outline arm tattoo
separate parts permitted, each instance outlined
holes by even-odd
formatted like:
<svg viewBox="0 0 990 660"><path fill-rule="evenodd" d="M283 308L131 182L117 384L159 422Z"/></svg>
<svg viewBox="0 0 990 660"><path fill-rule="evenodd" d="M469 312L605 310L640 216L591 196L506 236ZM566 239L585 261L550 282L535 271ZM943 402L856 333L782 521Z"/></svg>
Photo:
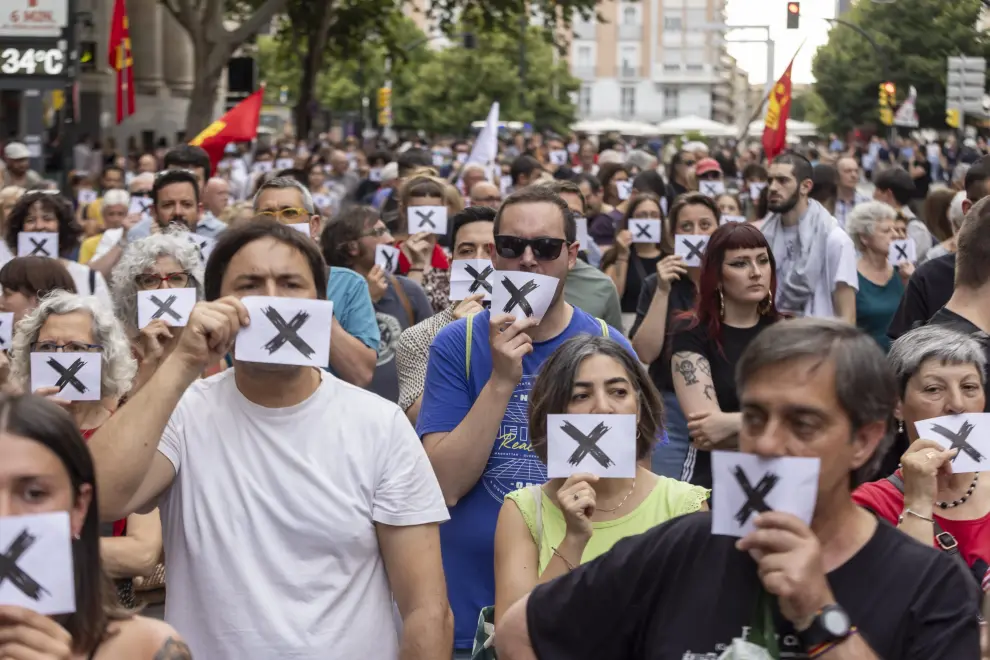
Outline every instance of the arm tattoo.
<svg viewBox="0 0 990 660"><path fill-rule="evenodd" d="M716 394L714 386L710 384L706 384L704 387L704 393L706 397L709 401L717 401Z"/></svg>
<svg viewBox="0 0 990 660"><path fill-rule="evenodd" d="M686 353L679 353L674 355L674 370L681 375L684 380L686 385L693 385L698 383L696 366L687 356L692 354Z"/></svg>
<svg viewBox="0 0 990 660"><path fill-rule="evenodd" d="M698 367L701 371L704 374L710 378L712 376L710 363L705 357L699 356Z"/></svg>
<svg viewBox="0 0 990 660"><path fill-rule="evenodd" d="M169 637L154 656L152 660L192 660L192 656L191 651L185 642L171 637Z"/></svg>

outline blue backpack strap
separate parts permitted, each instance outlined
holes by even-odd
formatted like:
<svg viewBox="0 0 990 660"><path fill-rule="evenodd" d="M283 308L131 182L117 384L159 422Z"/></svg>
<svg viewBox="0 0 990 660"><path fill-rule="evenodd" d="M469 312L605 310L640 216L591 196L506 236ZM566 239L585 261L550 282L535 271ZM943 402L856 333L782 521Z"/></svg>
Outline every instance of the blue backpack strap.
<svg viewBox="0 0 990 660"><path fill-rule="evenodd" d="M466 318L467 325L466 332L465 359L465 371L467 379L470 380L470 370L472 346L473 334L473 320L476 314L469 314Z"/></svg>
<svg viewBox="0 0 990 660"><path fill-rule="evenodd" d="M602 336L608 338L610 335L609 327L606 321L597 317L596 319L600 326L601 330Z"/></svg>

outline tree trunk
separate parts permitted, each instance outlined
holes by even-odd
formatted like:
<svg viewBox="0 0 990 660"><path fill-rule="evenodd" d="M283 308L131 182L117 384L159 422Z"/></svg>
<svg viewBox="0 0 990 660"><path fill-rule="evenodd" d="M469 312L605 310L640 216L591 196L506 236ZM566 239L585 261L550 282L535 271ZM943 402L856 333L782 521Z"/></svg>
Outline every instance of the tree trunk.
<svg viewBox="0 0 990 660"><path fill-rule="evenodd" d="M325 1L319 7L319 12L307 32L306 37L307 54L303 64L299 90L299 98L295 107L296 121L296 134L298 138L309 141L312 121L312 107L316 92L316 84L324 62L324 52L327 45L329 30L333 17L333 2Z"/></svg>
<svg viewBox="0 0 990 660"><path fill-rule="evenodd" d="M219 117L215 113L217 91L221 83L222 69L210 71L204 66L197 66L195 72L194 83L190 98L185 127L187 140L192 139ZM223 48L214 43L213 48Z"/></svg>

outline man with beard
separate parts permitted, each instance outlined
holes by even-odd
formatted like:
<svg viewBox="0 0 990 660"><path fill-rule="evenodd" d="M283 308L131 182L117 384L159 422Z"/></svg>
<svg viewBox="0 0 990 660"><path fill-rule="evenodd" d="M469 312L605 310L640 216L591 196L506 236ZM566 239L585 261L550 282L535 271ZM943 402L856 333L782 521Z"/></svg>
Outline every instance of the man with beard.
<svg viewBox="0 0 990 660"><path fill-rule="evenodd" d="M193 174L184 170L167 170L156 177L151 193L152 199L150 214L159 229L164 229L173 224L198 234L211 237L211 233L198 231L199 218L202 211L198 184Z"/></svg>
<svg viewBox="0 0 990 660"><path fill-rule="evenodd" d="M771 248L776 262L778 287L773 300L781 312L797 316L824 317L838 317L855 326L855 299L858 288L858 278L855 247L851 239L823 206L808 196L812 187L812 166L806 158L791 152L774 159L769 172L768 207L771 213L761 228Z"/></svg>

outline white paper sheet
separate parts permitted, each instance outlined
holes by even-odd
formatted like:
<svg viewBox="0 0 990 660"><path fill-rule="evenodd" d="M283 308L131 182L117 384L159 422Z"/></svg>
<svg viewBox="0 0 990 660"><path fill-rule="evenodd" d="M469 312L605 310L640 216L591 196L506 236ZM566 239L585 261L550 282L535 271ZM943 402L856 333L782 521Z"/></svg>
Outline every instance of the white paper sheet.
<svg viewBox="0 0 990 660"><path fill-rule="evenodd" d="M152 201L150 197L131 197L129 207L128 213L133 214L142 215L149 210L152 204Z"/></svg>
<svg viewBox="0 0 990 660"><path fill-rule="evenodd" d="M896 265L906 261L912 263L916 262L917 258L915 241L911 238L896 240L891 241L888 254L888 260L891 265Z"/></svg>
<svg viewBox="0 0 990 660"><path fill-rule="evenodd" d="M675 235L675 254L681 256L684 260L684 265L691 267L698 267L701 263L701 259L708 244L709 236L705 235Z"/></svg>
<svg viewBox="0 0 990 660"><path fill-rule="evenodd" d="M257 173L267 173L273 170L273 165L272 161L261 161L253 163L252 168L252 172Z"/></svg>
<svg viewBox="0 0 990 660"><path fill-rule="evenodd" d="M540 274L515 271L496 271L492 278L493 288L491 311L492 315L507 313L518 319L529 317L541 319L552 301L558 285L558 279Z"/></svg>
<svg viewBox="0 0 990 660"><path fill-rule="evenodd" d="M623 181L619 181L615 182L617 193L620 200L624 200L628 199L631 194L632 188L632 181L627 180Z"/></svg>
<svg viewBox="0 0 990 660"><path fill-rule="evenodd" d="M249 313L251 324L239 331L235 343L235 357L241 361L289 365L310 366L324 368L329 365L329 351L333 304L329 301L281 297L249 296L241 299Z"/></svg>
<svg viewBox="0 0 990 660"><path fill-rule="evenodd" d="M202 236L189 232L187 235L190 241L196 245L199 251L202 260L204 264L207 262L215 245L215 240L207 237Z"/></svg>
<svg viewBox="0 0 990 660"><path fill-rule="evenodd" d="M643 219L631 218L628 224L628 228L632 236L633 243L647 243L653 244L661 242L661 220L657 219Z"/></svg>
<svg viewBox="0 0 990 660"><path fill-rule="evenodd" d="M162 289L147 291L138 291L137 295L138 309L138 328L144 328L154 320L160 319L170 326L175 327L184 327L187 323L190 315L196 303L196 289L191 287L186 288Z"/></svg>
<svg viewBox="0 0 990 660"><path fill-rule="evenodd" d="M18 606L45 615L69 614L76 611L74 571L69 513L63 511L0 518L0 556L8 560L16 556L13 561L0 562L0 605Z"/></svg>
<svg viewBox="0 0 990 660"><path fill-rule="evenodd" d="M282 158L275 161L275 169L279 170L292 169L294 168L294 160L290 158Z"/></svg>
<svg viewBox="0 0 990 660"><path fill-rule="evenodd" d="M493 282L495 273L494 267L490 261L485 259L474 259L470 260L456 260L452 262L450 274L450 300L459 301L480 293L484 294L483 300L487 301L492 299Z"/></svg>
<svg viewBox="0 0 990 660"><path fill-rule="evenodd" d="M576 234L576 238L581 250L588 250L591 244L591 239L588 233L588 221L586 217L575 215Z"/></svg>
<svg viewBox="0 0 990 660"><path fill-rule="evenodd" d="M919 438L933 441L947 449L955 447L960 450L952 460L952 471L956 473L965 473L983 471L990 468L990 413L966 413L957 415L944 416L920 421L915 423Z"/></svg>
<svg viewBox="0 0 990 660"><path fill-rule="evenodd" d="M766 188L767 184L766 182L751 182L749 185L749 192L751 200L755 202L759 200L761 194L763 189Z"/></svg>
<svg viewBox="0 0 990 660"><path fill-rule="evenodd" d="M101 399L101 370L102 354L97 352L32 352L30 356L31 372L31 392L43 387L61 387L60 391L55 397L70 401L95 401Z"/></svg>
<svg viewBox="0 0 990 660"><path fill-rule="evenodd" d="M698 180L699 187L699 191L703 194L711 198L713 198L725 192L725 187L723 181L703 180Z"/></svg>
<svg viewBox="0 0 990 660"><path fill-rule="evenodd" d="M287 226L291 227L306 236L310 238L310 226L308 222L302 222L300 223L296 223L288 224Z"/></svg>
<svg viewBox="0 0 990 660"><path fill-rule="evenodd" d="M556 166L562 166L566 164L568 160L568 152L565 150L554 150L549 153L550 163Z"/></svg>
<svg viewBox="0 0 990 660"><path fill-rule="evenodd" d="M712 507L712 533L737 537L745 536L755 529L754 518L764 508L793 514L807 524L811 522L816 503L820 462L818 458L802 457L784 457L768 459L756 455L730 451L714 451L711 455L713 484Z"/></svg>
<svg viewBox="0 0 990 660"><path fill-rule="evenodd" d="M80 206L87 205L97 200L98 196L97 191L90 189L80 189L77 194L77 200Z"/></svg>
<svg viewBox="0 0 990 660"><path fill-rule="evenodd" d="M25 232L23 231L18 234L18 252L17 256L37 256L54 258L58 258L59 254L58 243L58 232Z"/></svg>
<svg viewBox="0 0 990 660"><path fill-rule="evenodd" d="M745 216L739 215L727 215L723 214L721 217L721 224L732 223L744 223L746 220Z"/></svg>
<svg viewBox="0 0 990 660"><path fill-rule="evenodd" d="M605 478L634 478L636 473L636 416L632 414L553 414L547 416L547 469L549 478L566 478L577 473L588 473Z"/></svg>
<svg viewBox="0 0 990 660"><path fill-rule="evenodd" d="M399 250L392 246L384 244L378 244L376 247L375 264L381 266L386 273L394 274L398 270L399 262Z"/></svg>
<svg viewBox="0 0 990 660"><path fill-rule="evenodd" d="M318 211L332 207L332 198L326 194L321 193L313 195L314 205Z"/></svg>
<svg viewBox="0 0 990 660"><path fill-rule="evenodd" d="M11 349L12 334L14 323L14 314L11 312L0 312L0 350L6 351Z"/></svg>
<svg viewBox="0 0 990 660"><path fill-rule="evenodd" d="M410 235L425 232L441 235L445 235L447 231L447 208L444 206L414 206L407 209L408 232Z"/></svg>

